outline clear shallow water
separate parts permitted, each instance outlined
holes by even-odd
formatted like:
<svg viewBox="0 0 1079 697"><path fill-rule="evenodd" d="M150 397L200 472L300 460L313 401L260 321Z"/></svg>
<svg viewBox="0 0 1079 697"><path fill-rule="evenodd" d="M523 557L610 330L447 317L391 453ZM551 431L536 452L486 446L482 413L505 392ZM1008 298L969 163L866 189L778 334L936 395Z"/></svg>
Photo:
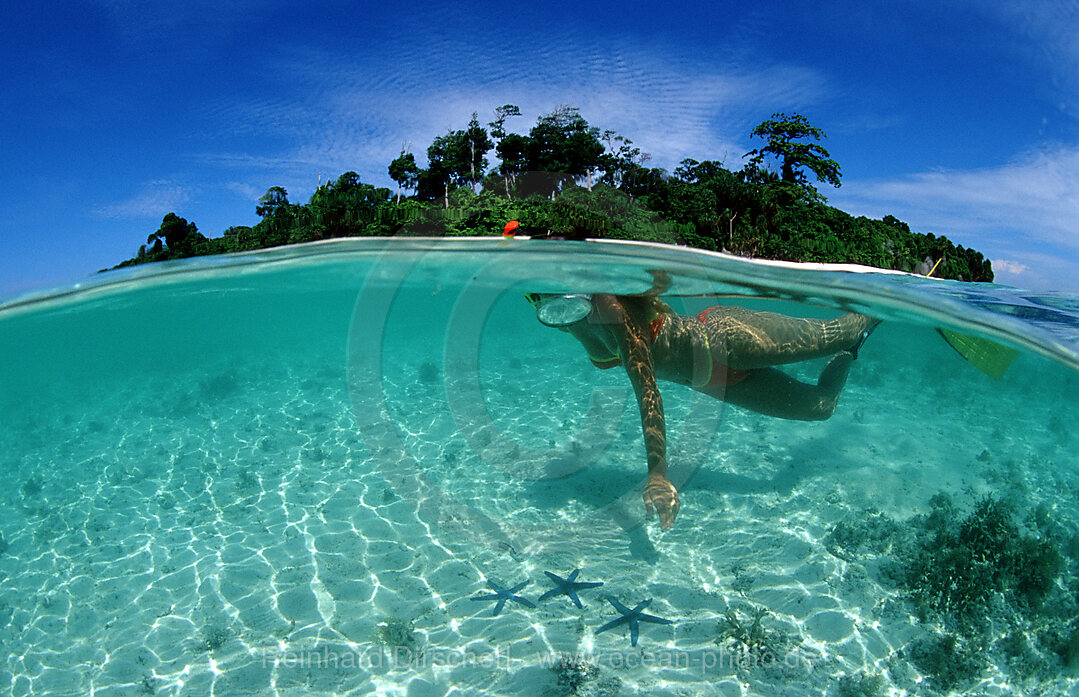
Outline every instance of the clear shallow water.
<svg viewBox="0 0 1079 697"><path fill-rule="evenodd" d="M10 300L0 308L0 545L0 689L15 694L177 695L320 694L490 694L692 694L838 694L862 685L900 694L1063 694L1075 689L1069 642L1075 625L1079 471L1074 427L1079 383L1079 299L889 275L797 270L651 246L510 241L366 241L311 246L105 275L88 286ZM671 274L670 303L687 315L721 302L816 318L852 308L885 319L861 352L833 417L822 423L785 422L729 407L679 386L663 385L671 476L681 491L682 513L667 533L644 519L640 496L644 459L636 407L624 373L594 370L571 337L538 324L523 291L640 292L650 287L650 268ZM916 545L906 538L939 492L950 494L959 524L989 495L1009 503L1018 533L1054 544L1061 563L1040 603L1015 603L1007 590L986 599L988 623L973 629L919 603L903 568ZM963 360L935 331L944 325L1023 349L1002 380L994 382ZM529 608L512 602L495 618L490 604L471 601L491 579L534 601L551 586L543 571L567 575L574 569L604 588L581 591L582 610L561 595ZM616 614L604 594L676 622L642 625L635 649L625 627L595 633ZM741 653L728 611L748 629L763 608L755 652ZM784 368L804 380L815 380L822 362ZM557 666L564 654L574 654L594 668ZM751 660L766 652L778 660L764 666Z"/></svg>

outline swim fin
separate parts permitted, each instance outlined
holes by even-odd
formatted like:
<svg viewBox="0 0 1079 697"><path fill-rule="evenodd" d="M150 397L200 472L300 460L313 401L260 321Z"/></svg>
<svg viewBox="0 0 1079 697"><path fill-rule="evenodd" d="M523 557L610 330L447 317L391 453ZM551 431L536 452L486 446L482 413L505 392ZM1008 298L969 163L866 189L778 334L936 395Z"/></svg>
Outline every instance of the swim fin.
<svg viewBox="0 0 1079 697"><path fill-rule="evenodd" d="M1000 380L1019 353L1017 350L980 337L974 337L945 329L937 329L948 344L976 368L996 380ZM925 276L931 277L945 257L941 256Z"/></svg>
<svg viewBox="0 0 1079 697"><path fill-rule="evenodd" d="M979 337L974 337L945 329L937 329L948 344L977 369L994 379L999 380L1003 377L1010 365L1018 355L1019 351L1010 347Z"/></svg>

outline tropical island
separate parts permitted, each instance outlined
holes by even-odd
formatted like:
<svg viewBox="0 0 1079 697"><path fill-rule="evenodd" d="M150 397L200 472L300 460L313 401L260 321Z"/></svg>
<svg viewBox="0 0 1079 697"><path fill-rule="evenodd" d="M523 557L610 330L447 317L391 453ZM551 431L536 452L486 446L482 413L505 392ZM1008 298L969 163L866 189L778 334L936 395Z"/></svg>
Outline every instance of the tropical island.
<svg viewBox="0 0 1079 697"><path fill-rule="evenodd" d="M291 203L284 187L271 187L255 207L260 220L255 226L232 226L216 239L202 235L194 224L170 211L134 256L117 267L194 256L237 252L333 238L373 236L500 236L509 221L518 221L520 234L562 239L613 238L676 244L751 257L804 262L854 263L965 281L993 281L991 262L978 252L931 233L913 233L907 224L890 215L880 220L853 216L829 205L814 183L841 186L841 169L819 142L826 135L803 115L777 113L754 128L750 135L763 141L740 170L730 170L719 161L686 159L672 172L647 166L651 158L624 136L590 125L575 107L561 107L539 118L526 136L506 130L508 120L522 116L519 107L507 104L495 110L495 119L483 126L475 112L465 128L436 137L427 149L427 168L420 167L413 153L404 151L387 166L388 175L397 185L397 191L364 183L352 170L318 187L306 204ZM487 157L492 151L499 162L494 167Z"/></svg>

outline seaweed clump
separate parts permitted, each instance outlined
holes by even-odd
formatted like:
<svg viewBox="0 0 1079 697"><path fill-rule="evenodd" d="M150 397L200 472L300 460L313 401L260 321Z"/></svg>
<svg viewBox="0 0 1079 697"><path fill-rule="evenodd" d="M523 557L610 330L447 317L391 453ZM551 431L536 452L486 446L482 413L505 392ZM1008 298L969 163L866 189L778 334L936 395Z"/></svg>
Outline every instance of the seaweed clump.
<svg viewBox="0 0 1079 697"><path fill-rule="evenodd" d="M778 658L792 642L788 636L778 631L769 631L764 628L763 619L770 613L763 607L755 607L751 615L747 613L746 621L741 620L736 611L728 606L723 620L721 620L717 629L718 635L714 642L718 645L727 644L736 651L759 657L769 653L774 658Z"/></svg>
<svg viewBox="0 0 1079 697"><path fill-rule="evenodd" d="M900 525L879 511L870 510L855 519L846 519L835 525L823 542L830 553L839 558L849 562L867 554L885 554L890 552L900 531Z"/></svg>
<svg viewBox="0 0 1079 697"><path fill-rule="evenodd" d="M43 489L43 485L42 481L39 477L33 476L24 481L20 489L25 498L31 498L39 496Z"/></svg>
<svg viewBox="0 0 1079 697"><path fill-rule="evenodd" d="M599 674L599 669L595 664L579 656L563 655L552 668L556 675L559 688L566 690L566 694L573 695L588 682L594 680Z"/></svg>
<svg viewBox="0 0 1079 697"><path fill-rule="evenodd" d="M840 678L837 689L837 697L878 697L883 694L885 683L884 676L880 673L863 672L853 675L846 675Z"/></svg>
<svg viewBox="0 0 1079 697"><path fill-rule="evenodd" d="M1006 661L1015 677L1048 679L1058 675L1061 667L1079 666L1079 587L1070 548L1064 545L1072 559L1067 564L1059 549L1072 533L1066 525L1053 519L1051 506L1043 505L1033 510L1026 521L1017 520L1009 503L989 496L976 501L967 515L944 493L930 499L928 513L898 522L871 511L837 524L823 541L834 556L852 562L879 555L882 563L874 567L881 580L905 590L908 602L923 621L933 620L937 627L905 648L904 657L924 673L936 689L948 691L976 678L987 666L986 652Z"/></svg>
<svg viewBox="0 0 1079 697"><path fill-rule="evenodd" d="M230 372L223 372L198 382L199 402L222 401L238 393L242 387L236 375Z"/></svg>
<svg viewBox="0 0 1079 697"><path fill-rule="evenodd" d="M1045 600L1056 587L1065 565L1052 536L1026 533L1014 519L1009 504L991 497L980 499L967 517L960 517L950 498L942 493L930 499L930 513L917 521L915 541L906 554L902 579L922 616L935 612L948 632L916 641L907 650L908 658L942 691L952 690L977 677L987 666L984 648L991 644L1001 651L1015 675L1024 677L1049 676L1053 672L1051 659L1054 651L1065 666L1069 663L1068 633L1072 624L1066 597L1049 613L1044 611ZM1003 630L1002 640L991 639Z"/></svg>
<svg viewBox="0 0 1079 697"><path fill-rule="evenodd" d="M375 633L375 645L391 648L402 648L413 650L418 646L413 621L397 618L386 618L377 625Z"/></svg>
<svg viewBox="0 0 1079 697"><path fill-rule="evenodd" d="M427 385L435 384L440 379L440 371L437 365L433 362L429 361L425 361L420 367L418 373L418 378L420 383Z"/></svg>
<svg viewBox="0 0 1079 697"><path fill-rule="evenodd" d="M213 652L225 644L231 636L229 631L226 627L219 625L209 625L203 629L202 638L196 648L198 652Z"/></svg>
<svg viewBox="0 0 1079 697"><path fill-rule="evenodd" d="M1007 505L999 500L987 497L978 502L969 516L958 521L951 499L942 494L930 500L931 513L925 518L916 544L906 565L905 582L913 598L926 608L954 617L961 624L977 623L985 619L987 606L995 595L1000 594L1011 604L1027 610L1038 609L1063 569L1063 561L1055 545L1045 537L1025 536L1013 519Z"/></svg>
<svg viewBox="0 0 1079 697"><path fill-rule="evenodd" d="M926 637L912 643L906 653L912 663L929 676L930 682L935 688L947 692L971 680L979 675L986 665L985 657L972 642L952 634L943 634L938 636Z"/></svg>

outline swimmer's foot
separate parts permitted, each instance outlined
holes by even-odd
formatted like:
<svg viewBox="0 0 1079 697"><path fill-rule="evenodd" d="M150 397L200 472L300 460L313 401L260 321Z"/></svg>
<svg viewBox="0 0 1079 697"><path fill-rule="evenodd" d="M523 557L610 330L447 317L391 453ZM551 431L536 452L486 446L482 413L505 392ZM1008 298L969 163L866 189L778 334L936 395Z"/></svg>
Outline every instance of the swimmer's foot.
<svg viewBox="0 0 1079 697"><path fill-rule="evenodd" d="M860 350L865 342L880 324L881 320L876 320L874 319L862 333L854 344L850 348L846 349L846 352L851 354L854 359L857 359Z"/></svg>
<svg viewBox="0 0 1079 697"><path fill-rule="evenodd" d="M646 483L643 495L646 511L650 515L654 512L658 515L660 524L662 529L669 529L673 524L680 507L678 492L665 476L658 474L650 474Z"/></svg>

